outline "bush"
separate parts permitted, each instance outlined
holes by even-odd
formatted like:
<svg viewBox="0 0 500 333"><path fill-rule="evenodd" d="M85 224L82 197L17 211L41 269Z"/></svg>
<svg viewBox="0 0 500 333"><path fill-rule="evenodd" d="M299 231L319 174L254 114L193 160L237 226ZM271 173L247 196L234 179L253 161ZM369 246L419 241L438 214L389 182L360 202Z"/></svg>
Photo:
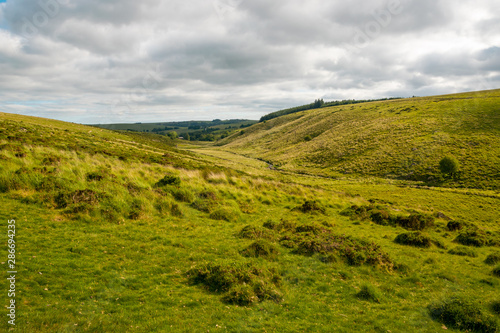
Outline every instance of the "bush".
<svg viewBox="0 0 500 333"><path fill-rule="evenodd" d="M257 240L250 245L245 249L239 252L246 257L256 257L254 258L261 257L270 260L274 260L279 255L279 251L275 245L265 240Z"/></svg>
<svg viewBox="0 0 500 333"><path fill-rule="evenodd" d="M500 277L500 266L495 267L492 271L492 274L497 277Z"/></svg>
<svg viewBox="0 0 500 333"><path fill-rule="evenodd" d="M375 208L372 206L362 206L352 205L351 207L347 208L340 212L340 215L347 216L356 216L360 219L363 220L369 217L371 211Z"/></svg>
<svg viewBox="0 0 500 333"><path fill-rule="evenodd" d="M419 232L413 232L409 233L406 233L400 234L396 237L394 241L399 244L406 245L408 245L418 247L423 247L427 248L430 247L432 242L430 237L427 236Z"/></svg>
<svg viewBox="0 0 500 333"><path fill-rule="evenodd" d="M255 266L248 263L229 261L225 261L220 263L209 263L190 269L186 274L190 282L195 285L201 284L205 286L209 291L217 293L227 293L221 300L231 304L248 305L268 299L273 300L278 302L282 300L281 294L278 289L281 284L281 278L275 269Z"/></svg>
<svg viewBox="0 0 500 333"><path fill-rule="evenodd" d="M94 171L96 172L91 172L86 174L86 180L90 182L91 181L100 181L104 179L105 178L105 174L102 172Z"/></svg>
<svg viewBox="0 0 500 333"><path fill-rule="evenodd" d="M494 265L500 262L500 252L496 252L488 255L484 262L489 265Z"/></svg>
<svg viewBox="0 0 500 333"><path fill-rule="evenodd" d="M462 230L464 226L465 225L461 222L457 221L450 221L447 223L447 227L449 231L453 231Z"/></svg>
<svg viewBox="0 0 500 333"><path fill-rule="evenodd" d="M248 306L258 302L259 300L254 291L252 287L246 284L241 285L237 285L231 288L229 292L222 298L222 301L229 304L234 304L242 306Z"/></svg>
<svg viewBox="0 0 500 333"><path fill-rule="evenodd" d="M450 156L446 156L439 162L439 166L440 170L443 174L452 175L456 174L459 170L460 165L459 164L458 160L454 157Z"/></svg>
<svg viewBox="0 0 500 333"><path fill-rule="evenodd" d="M500 300L498 300L491 303L491 309L495 314L500 315Z"/></svg>
<svg viewBox="0 0 500 333"><path fill-rule="evenodd" d="M460 246L458 247L457 247L448 251L449 254L457 255L461 256L476 257L478 256L476 252L472 249L466 247Z"/></svg>
<svg viewBox="0 0 500 333"><path fill-rule="evenodd" d="M181 180L178 176L172 175L166 175L153 186L156 187L163 187L169 185L176 186L180 186L181 182Z"/></svg>
<svg viewBox="0 0 500 333"><path fill-rule="evenodd" d="M497 332L498 328L498 324L494 319L484 314L476 303L464 298L453 298L443 302L429 305L428 308L432 318L444 324L449 327L457 329L479 332Z"/></svg>
<svg viewBox="0 0 500 333"><path fill-rule="evenodd" d="M384 267L388 270L392 270L393 265L392 261L388 255L380 249L380 246L374 243L348 236L342 235L335 235L328 230L320 234L308 233L297 233L289 235L284 235L280 240L281 245L295 249L295 253L309 256L317 253L325 255L333 254L345 260L348 265L357 266L364 264L374 266Z"/></svg>
<svg viewBox="0 0 500 333"><path fill-rule="evenodd" d="M380 295L378 291L372 286L367 284L363 284L365 285L362 285L360 290L356 295L357 298L364 300L373 302L380 303L381 296Z"/></svg>
<svg viewBox="0 0 500 333"><path fill-rule="evenodd" d="M306 200L301 206L297 207L298 210L304 213L318 213L325 214L325 208L320 205L316 200Z"/></svg>
<svg viewBox="0 0 500 333"><path fill-rule="evenodd" d="M463 245L465 245L479 247L485 246L490 244L490 240L488 236L483 231L479 230L468 230L461 233L456 237L454 241Z"/></svg>
<svg viewBox="0 0 500 333"><path fill-rule="evenodd" d="M391 217L389 213L385 210L381 210L375 209L377 210L372 210L371 213L370 217L373 222L380 225L389 225L391 220Z"/></svg>
<svg viewBox="0 0 500 333"><path fill-rule="evenodd" d="M396 220L396 224L406 229L411 230L423 230L430 227L434 226L434 219L432 216L421 214L416 213L411 215L407 217L403 217L399 216Z"/></svg>

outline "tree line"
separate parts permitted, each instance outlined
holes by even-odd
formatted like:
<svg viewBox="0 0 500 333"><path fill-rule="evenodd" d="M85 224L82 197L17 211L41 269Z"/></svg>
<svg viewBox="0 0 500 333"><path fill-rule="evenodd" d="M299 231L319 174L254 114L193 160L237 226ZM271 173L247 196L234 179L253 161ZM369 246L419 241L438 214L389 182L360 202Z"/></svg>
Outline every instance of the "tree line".
<svg viewBox="0 0 500 333"><path fill-rule="evenodd" d="M369 102L389 100L395 99L399 99L399 97L395 98L372 99L362 100L356 100L352 99L350 100L334 101L325 103L322 99L317 99L312 103L296 107L281 110L273 112L260 118L259 122L263 122L269 120L282 116L312 109L318 109L318 108L335 106L353 104L364 103Z"/></svg>

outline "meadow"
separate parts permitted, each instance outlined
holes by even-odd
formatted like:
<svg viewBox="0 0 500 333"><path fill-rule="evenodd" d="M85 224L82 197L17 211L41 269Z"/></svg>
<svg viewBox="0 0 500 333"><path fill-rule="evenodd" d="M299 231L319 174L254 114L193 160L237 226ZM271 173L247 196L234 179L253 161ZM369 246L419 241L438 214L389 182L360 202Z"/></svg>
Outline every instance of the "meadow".
<svg viewBox="0 0 500 333"><path fill-rule="evenodd" d="M216 144L185 142L154 134L113 131L51 120L0 113L0 218L2 222L2 269L7 274L7 220L16 219L17 313L15 330L23 332L432 332L442 331L499 332L500 322L500 194L498 190L499 90L455 96L376 102L312 110L272 119L243 129ZM449 153L459 158L462 172L453 178L440 175L437 165L441 156ZM2 301L7 304L8 281L1 279ZM414 148L422 152L416 164L399 164L416 156ZM4 315L0 323L1 331L12 329Z"/></svg>

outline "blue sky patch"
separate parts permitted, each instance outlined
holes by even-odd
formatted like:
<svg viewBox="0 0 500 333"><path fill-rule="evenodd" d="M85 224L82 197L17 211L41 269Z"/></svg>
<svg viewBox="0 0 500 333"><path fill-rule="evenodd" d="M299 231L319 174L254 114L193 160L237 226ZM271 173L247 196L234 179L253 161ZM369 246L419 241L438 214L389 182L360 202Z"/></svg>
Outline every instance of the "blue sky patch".
<svg viewBox="0 0 500 333"><path fill-rule="evenodd" d="M7 1L5 0L0 0L0 3L5 3Z"/></svg>

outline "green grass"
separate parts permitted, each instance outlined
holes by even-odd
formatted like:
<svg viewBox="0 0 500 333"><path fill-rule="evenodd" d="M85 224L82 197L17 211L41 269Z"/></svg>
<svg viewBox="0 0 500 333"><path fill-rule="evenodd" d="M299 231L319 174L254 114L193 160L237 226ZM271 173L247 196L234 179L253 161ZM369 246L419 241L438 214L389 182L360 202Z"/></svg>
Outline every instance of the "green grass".
<svg viewBox="0 0 500 333"><path fill-rule="evenodd" d="M437 332L445 325L453 332L465 327L482 332L477 320L497 328L498 276L499 194L493 190L418 186L412 181L365 176L337 179L324 178L308 169L310 174L299 174L290 169L274 170L264 161L241 155L239 149L203 145L191 146L159 136L136 133L121 133L38 118L0 114L0 217L3 227L1 253L7 258L7 219L17 219L17 331L25 332L197 332L218 330L232 332ZM417 247L393 242L399 234L422 232L430 247ZM456 305L455 299L474 299L482 302L465 302L463 307ZM7 280L3 279L0 285L6 305ZM0 331L9 328L6 320L1 320ZM454 101L429 101L434 106ZM449 225L450 221L460 221L461 228ZM256 141L255 154L263 148ZM463 318L460 311L472 314ZM367 106L353 105L353 110ZM457 103L474 102L460 99Z"/></svg>
<svg viewBox="0 0 500 333"><path fill-rule="evenodd" d="M220 144L225 150L264 160L281 170L336 178L373 176L385 178L417 181L424 185L489 189L500 189L500 148L497 143L500 139L500 115L498 111L499 90L486 91L453 95L374 102L309 110L280 117L255 125L225 139ZM439 163L445 156L450 156L460 164L460 171L452 175L440 173Z"/></svg>

